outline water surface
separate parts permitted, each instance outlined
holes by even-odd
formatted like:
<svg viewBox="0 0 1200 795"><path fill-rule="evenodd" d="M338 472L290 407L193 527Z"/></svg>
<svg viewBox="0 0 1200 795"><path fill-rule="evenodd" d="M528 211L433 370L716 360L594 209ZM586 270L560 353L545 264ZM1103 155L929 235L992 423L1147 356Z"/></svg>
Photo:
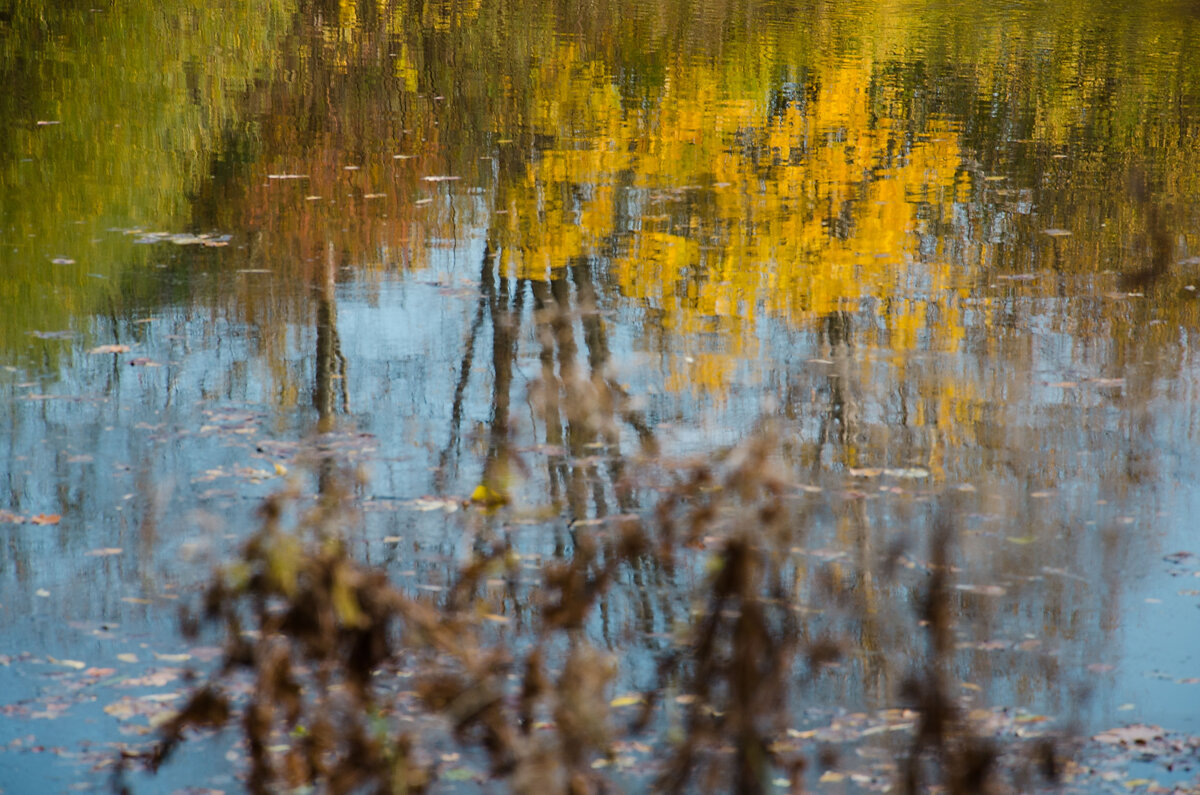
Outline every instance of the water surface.
<svg viewBox="0 0 1200 795"><path fill-rule="evenodd" d="M510 533L531 561L569 554L571 529L602 516L650 510L653 484L624 481L644 463L648 438L668 460L727 450L766 418L781 439L780 465L807 490L806 567L833 567L852 582L856 610L812 619L851 640L849 657L811 693L814 710L893 707L908 658L916 655L911 588L878 576L888 549L904 538L919 569L932 513L950 498L956 507L961 646L956 671L983 703L1078 721L1087 733L1134 720L1199 733L1197 557L1200 501L1195 352L1200 235L1200 17L1185 3L728 3L608 4L275 2L253 10L163 2L101 9L10 1L0 12L0 453L1 699L15 718L1 728L0 782L100 782L76 756L145 733L145 722L103 709L124 693L120 679L170 669L181 650L175 608L254 525L257 501L293 477L309 493L323 489L324 461L361 467L362 522L350 530L359 554L413 587L442 583L471 547L464 527ZM592 639L628 659L621 686L643 686L650 660L702 573L626 583ZM511 499L503 511L422 509L421 496L464 501L481 487ZM601 386L626 408L595 424L571 411ZM49 769L34 745L62 747L71 758ZM187 783L205 751L167 774Z"/></svg>

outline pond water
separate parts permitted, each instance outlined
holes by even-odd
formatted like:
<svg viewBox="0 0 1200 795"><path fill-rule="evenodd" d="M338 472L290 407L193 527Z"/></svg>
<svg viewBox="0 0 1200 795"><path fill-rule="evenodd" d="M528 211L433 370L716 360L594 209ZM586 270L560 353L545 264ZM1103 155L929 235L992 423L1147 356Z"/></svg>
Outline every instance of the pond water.
<svg viewBox="0 0 1200 795"><path fill-rule="evenodd" d="M1200 367L1192 341L1200 326L1200 11L1188 2L911 2L543 3L530 0L403 2L130 3L109 7L10 0L0 7L0 630L0 782L13 791L103 783L92 758L146 733L145 718L106 708L129 694L180 688L181 653L205 660L178 635L176 609L255 525L258 501L290 481L309 494L324 489L327 461L359 468L355 553L409 586L437 588L470 550L468 527L510 532L530 562L563 555L571 532L602 516L649 511L654 496L641 478L652 446L664 462L720 454L769 421L780 444L778 462L803 489L809 525L797 555L852 580L856 610L813 620L851 640L849 658L809 694L815 709L877 710L891 706L913 648L913 591L873 576L897 540L908 540L917 569L937 505L955 505L960 677L982 703L1073 722L1086 733L1134 721L1200 734ZM618 686L641 687L656 643L702 578L699 570L662 582L623 581L611 608L644 629L634 636L597 623L592 640L627 659ZM208 779L223 750L202 744L145 789ZM599 424L573 410L601 388L621 403ZM498 511L468 501L491 492L509 499Z"/></svg>

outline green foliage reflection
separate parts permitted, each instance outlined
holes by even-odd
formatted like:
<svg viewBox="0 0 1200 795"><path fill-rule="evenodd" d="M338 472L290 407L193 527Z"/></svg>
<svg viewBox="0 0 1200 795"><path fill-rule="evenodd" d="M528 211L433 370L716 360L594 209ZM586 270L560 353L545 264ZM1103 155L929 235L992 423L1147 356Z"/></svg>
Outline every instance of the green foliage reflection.
<svg viewBox="0 0 1200 795"><path fill-rule="evenodd" d="M92 8L86 3L51 4L14 0L0 7L0 236L0 350L6 360L30 345L29 331L68 331L90 312L108 312L111 301L120 299L122 277L128 267L145 263L148 255L112 228L181 231L190 223L190 202L214 159L220 157L222 132L237 123L236 103L251 81L272 74L278 59L276 40L289 21L289 4L284 0L253 4L233 3L133 2Z"/></svg>

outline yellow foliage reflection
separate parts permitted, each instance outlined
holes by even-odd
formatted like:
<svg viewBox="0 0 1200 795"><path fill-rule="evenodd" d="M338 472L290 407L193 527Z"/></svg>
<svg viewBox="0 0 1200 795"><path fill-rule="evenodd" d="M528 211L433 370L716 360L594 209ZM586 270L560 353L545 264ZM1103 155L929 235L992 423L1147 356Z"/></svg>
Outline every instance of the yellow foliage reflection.
<svg viewBox="0 0 1200 795"><path fill-rule="evenodd" d="M577 48L568 42L546 60L537 80L547 93L534 120L534 135L554 142L535 154L522 181L501 185L497 203L504 209L493 229L507 274L544 280L579 257L610 257L612 278L623 294L656 311L664 330L681 338L716 331L720 343L684 360L688 371L673 373L671 383L719 390L736 362L754 351L753 323L762 311L796 325L873 300L880 309L889 347L900 352L914 348L921 332L929 331L937 348L954 350L964 335L961 316L951 304L930 325L927 301L963 280L937 251L925 251L922 218L949 216L956 197L969 185L960 179L960 144L954 123L934 120L918 137L873 112L873 104L896 101L873 86L874 63L866 58L831 60L809 77L816 91L798 92L779 109L762 97L729 96L730 77L716 66L679 59L670 66L661 97L637 109L625 108L602 64L581 61Z"/></svg>

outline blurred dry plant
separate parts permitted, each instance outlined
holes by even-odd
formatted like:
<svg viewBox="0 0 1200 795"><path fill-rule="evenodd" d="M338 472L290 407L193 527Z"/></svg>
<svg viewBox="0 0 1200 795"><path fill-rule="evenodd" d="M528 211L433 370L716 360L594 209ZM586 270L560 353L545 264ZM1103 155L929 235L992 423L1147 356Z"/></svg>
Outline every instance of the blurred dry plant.
<svg viewBox="0 0 1200 795"><path fill-rule="evenodd" d="M530 601L529 620L510 632L488 620L487 590L498 581L517 594L521 563L507 535L480 534L471 557L438 595L408 593L384 572L355 560L342 538L356 518L351 496L324 477L320 500L304 513L298 493L273 495L261 508L262 523L234 563L213 576L198 616L184 620L186 632L214 623L225 636L222 662L167 725L155 749L137 758L156 770L192 731L238 724L248 759L247 788L256 794L306 786L329 792L423 792L439 779L451 739L418 738L412 728L442 721L463 753L486 756L490 774L516 792L607 792L621 788L609 774L620 743L650 735L656 759L639 788L766 793L785 779L793 792L803 791L807 769L837 764L833 753L809 759L796 744L783 741L803 704L803 687L850 649L849 641L814 631L801 617L814 595L841 609L861 609L844 578L829 570L813 584L800 557L810 519L782 460L779 428L765 420L743 442L704 461L670 465L654 456L646 437L637 467L609 469L623 513L572 523L570 551L542 565L534 584L522 586ZM950 692L949 673L955 649L950 590L952 523L943 509L931 529L929 575L918 609L930 643L904 690L918 719L899 766L901 790L915 794L933 785L951 793L994 792L1001 755L972 725ZM660 656L635 718L626 725L615 721L610 700L620 663L588 640L607 597L647 570L694 573L688 616L670 627L674 640ZM548 424L564 408L567 435L616 445L613 416L628 404L606 378L547 368L533 392ZM564 346L565 331L548 315L542 320L546 349ZM634 505L630 477L657 494L649 509ZM1056 768L1054 747L1042 746L1036 761L1049 776ZM402 700L415 694L423 725ZM486 522L497 506L484 505L474 515ZM586 406L600 417L575 416ZM503 439L488 454L505 452ZM398 681L416 682L399 692Z"/></svg>

